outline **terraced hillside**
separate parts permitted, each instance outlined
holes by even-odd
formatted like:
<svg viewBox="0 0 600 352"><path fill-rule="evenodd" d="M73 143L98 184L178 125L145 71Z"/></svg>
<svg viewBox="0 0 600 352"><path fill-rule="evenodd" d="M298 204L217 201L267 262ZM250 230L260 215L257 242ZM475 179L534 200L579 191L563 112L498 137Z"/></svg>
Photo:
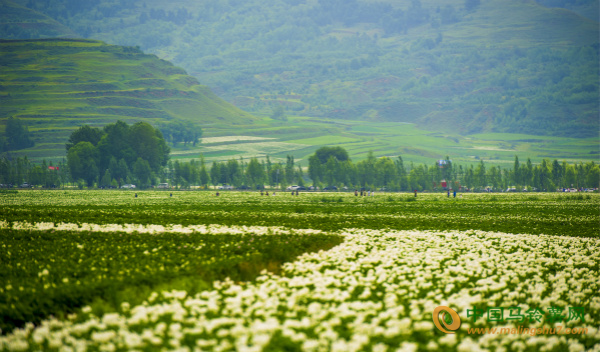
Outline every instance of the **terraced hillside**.
<svg viewBox="0 0 600 352"><path fill-rule="evenodd" d="M32 39L37 38L60 37L70 38L71 37L79 37L74 31L50 17L44 14L8 0L2 0L0 3L0 31L3 39Z"/></svg>
<svg viewBox="0 0 600 352"><path fill-rule="evenodd" d="M0 127L2 131L8 116L18 118L27 125L36 143L35 147L24 150L29 155L54 157L64 155L64 144L72 130L84 124L101 126L120 119L129 123L144 121L154 124L175 120L189 121L199 126L221 124L233 125L253 123L254 117L223 101L183 70L153 55L144 54L137 48L108 45L100 41L84 40L49 40L38 40L0 41Z"/></svg>

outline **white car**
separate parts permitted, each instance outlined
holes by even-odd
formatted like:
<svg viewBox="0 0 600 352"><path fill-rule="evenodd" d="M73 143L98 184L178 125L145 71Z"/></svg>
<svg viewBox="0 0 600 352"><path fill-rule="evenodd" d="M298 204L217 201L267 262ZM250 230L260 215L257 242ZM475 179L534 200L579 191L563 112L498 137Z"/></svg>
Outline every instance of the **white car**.
<svg viewBox="0 0 600 352"><path fill-rule="evenodd" d="M294 191L299 190L297 189L301 186L295 185L291 186L290 186L285 189L289 191Z"/></svg>
<svg viewBox="0 0 600 352"><path fill-rule="evenodd" d="M125 184L120 187L123 189L135 189L136 187L136 185L132 184Z"/></svg>

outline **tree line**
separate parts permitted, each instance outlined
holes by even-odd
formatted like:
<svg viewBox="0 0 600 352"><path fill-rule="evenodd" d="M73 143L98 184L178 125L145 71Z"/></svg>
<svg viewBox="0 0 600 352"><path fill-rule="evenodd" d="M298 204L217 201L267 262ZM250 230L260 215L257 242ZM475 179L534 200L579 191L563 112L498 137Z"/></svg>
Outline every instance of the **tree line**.
<svg viewBox="0 0 600 352"><path fill-rule="evenodd" d="M123 183L136 183L140 189L167 182L173 187L180 188L219 186L227 185L239 189L262 189L267 186L276 189L284 189L290 185L306 186L310 185L321 188L345 187L350 190L356 189L398 191L437 191L449 189L482 191L487 190L505 190L511 188L517 191L554 191L564 188L590 189L600 187L600 166L592 161L570 164L566 162L543 160L535 166L529 158L522 163L516 155L513 167L503 168L480 161L477 165L455 165L448 157L431 164L405 164L402 158L376 157L371 152L366 159L354 163L342 147L323 147L310 156L307 170L296 163L293 156L288 155L285 162L272 162L268 156L262 161L256 158L207 163L203 157L188 162L168 161L154 169L148 161L136 155L132 155L118 159L113 155L98 156L90 148L91 142L78 142L68 150L91 152L91 158L87 161L93 166L96 161L102 166L102 160L109 160L106 169L98 169L91 179L82 179L76 164L70 157L54 166L44 161L40 164L31 163L27 158L0 159L0 183L17 185L26 182L32 185L55 187L67 184L92 187L119 186ZM86 133L99 133L92 128L81 128L74 136ZM100 139L105 138L111 132L106 132ZM70 145L77 139L73 137Z"/></svg>

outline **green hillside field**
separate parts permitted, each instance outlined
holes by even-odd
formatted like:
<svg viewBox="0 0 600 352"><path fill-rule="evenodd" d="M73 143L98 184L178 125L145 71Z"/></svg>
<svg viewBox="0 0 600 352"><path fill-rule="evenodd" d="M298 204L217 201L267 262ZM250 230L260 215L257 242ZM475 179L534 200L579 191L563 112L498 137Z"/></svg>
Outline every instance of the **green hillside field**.
<svg viewBox="0 0 600 352"><path fill-rule="evenodd" d="M44 14L11 1L3 0L0 3L0 31L3 39L26 39L56 37L74 38L79 36L74 31L50 17Z"/></svg>
<svg viewBox="0 0 600 352"><path fill-rule="evenodd" d="M530 158L535 164L543 159L566 161L570 163L578 162L599 161L598 138L548 137L524 134L496 133L475 134L466 136L424 130L411 123L361 121L288 116L288 121L276 121L266 117L252 125L229 128L210 126L206 129L201 143L196 146L180 146L172 148L171 159L180 161L199 160L201 153L207 161L223 161L241 158L247 160L251 157L257 157L264 160L268 155L273 162L286 162L286 155L292 155L300 165L307 166L308 158L321 146L339 146L345 148L354 161L365 159L370 151L376 156L402 157L405 162L432 164L448 156L455 162L462 165L478 164L482 159L487 163L503 167L512 167L515 155L524 160Z"/></svg>
<svg viewBox="0 0 600 352"><path fill-rule="evenodd" d="M113 44L138 47L183 68L225 100L251 113L268 115L279 107L285 107L287 114L351 120L411 122L427 130L465 135L481 133L525 133L534 135L588 138L598 136L599 124L598 52L599 44L598 2L594 0L487 0L475 1L451 0L442 2L430 0L315 0L181 1L137 0L115 2L104 0L77 3L67 0L0 0L0 3L17 3L37 14L50 16L82 37L101 40ZM0 33L0 37L13 37L19 33L8 30ZM37 33L20 33L29 37Z"/></svg>
<svg viewBox="0 0 600 352"><path fill-rule="evenodd" d="M206 87L200 85L196 79L187 75L184 70L154 56L142 53L138 48L113 46L98 41L86 40L4 40L0 42L0 131L2 131L7 118L12 116L24 122L36 143L35 147L15 153L48 158L64 156L64 145L71 132L82 125L102 126L117 120L129 122L145 121L155 125L170 121L189 121L198 126L221 124L232 126L239 124L251 124L255 118L219 98Z"/></svg>
<svg viewBox="0 0 600 352"><path fill-rule="evenodd" d="M377 156L402 156L406 162L431 163L446 156L462 164L478 163L480 159L508 167L516 155L523 159L530 157L535 163L543 158L565 160L569 162L598 160L598 138L548 137L524 134L488 133L463 136L456 132L440 132L424 129L413 123L389 121L371 121L314 117L288 116L286 121L274 120L266 116L257 118L234 107L216 96L181 69L152 55L143 54L136 48L114 46L91 40L40 40L0 41L0 83L0 111L3 123L10 116L18 118L26 124L36 143L34 147L10 152L14 156L27 156L34 160L61 160L65 155L64 145L73 130L84 124L100 127L119 119L128 122L146 121L157 126L169 121L190 121L202 128L204 132L202 143L194 147L178 145L172 148L172 159L179 160L199 159L201 153L209 161L256 157L263 159L268 155L274 161L283 160L291 154L302 165L306 165L307 157L321 146L332 145L345 147L355 161L364 158L371 151Z"/></svg>

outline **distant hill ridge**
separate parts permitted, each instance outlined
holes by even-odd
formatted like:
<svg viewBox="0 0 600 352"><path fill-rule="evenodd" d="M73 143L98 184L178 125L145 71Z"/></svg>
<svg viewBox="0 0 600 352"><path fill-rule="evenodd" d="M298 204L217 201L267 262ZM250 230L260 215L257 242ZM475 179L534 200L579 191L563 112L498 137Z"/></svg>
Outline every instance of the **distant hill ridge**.
<svg viewBox="0 0 600 352"><path fill-rule="evenodd" d="M0 3L0 32L4 39L33 39L49 37L76 37L80 36L71 29L48 16L39 12L18 4L12 1L2 0Z"/></svg>
<svg viewBox="0 0 600 352"><path fill-rule="evenodd" d="M18 118L28 126L36 145L31 152L41 156L46 155L51 156L64 155L64 144L73 130L83 124L102 126L120 119L127 122L146 121L154 125L172 121L188 121L200 127L207 124L226 124L230 125L251 123L255 118L219 98L206 87L198 84L197 79L186 74L184 70L154 56L145 54L137 48L108 45L100 41L81 39L41 39L37 40L0 40L0 127L9 116Z"/></svg>
<svg viewBox="0 0 600 352"><path fill-rule="evenodd" d="M599 128L599 29L597 0L449 0L442 2L434 0L240 0L172 1L148 0L75 2L70 0L0 0L0 3L17 3L31 10L51 17L83 37L98 39L109 43L139 47L184 68L220 96L247 111L269 115L282 106L291 115L384 121L412 122L426 129L466 135L485 132L502 132L571 137L597 137ZM0 32L0 36L16 35Z"/></svg>

